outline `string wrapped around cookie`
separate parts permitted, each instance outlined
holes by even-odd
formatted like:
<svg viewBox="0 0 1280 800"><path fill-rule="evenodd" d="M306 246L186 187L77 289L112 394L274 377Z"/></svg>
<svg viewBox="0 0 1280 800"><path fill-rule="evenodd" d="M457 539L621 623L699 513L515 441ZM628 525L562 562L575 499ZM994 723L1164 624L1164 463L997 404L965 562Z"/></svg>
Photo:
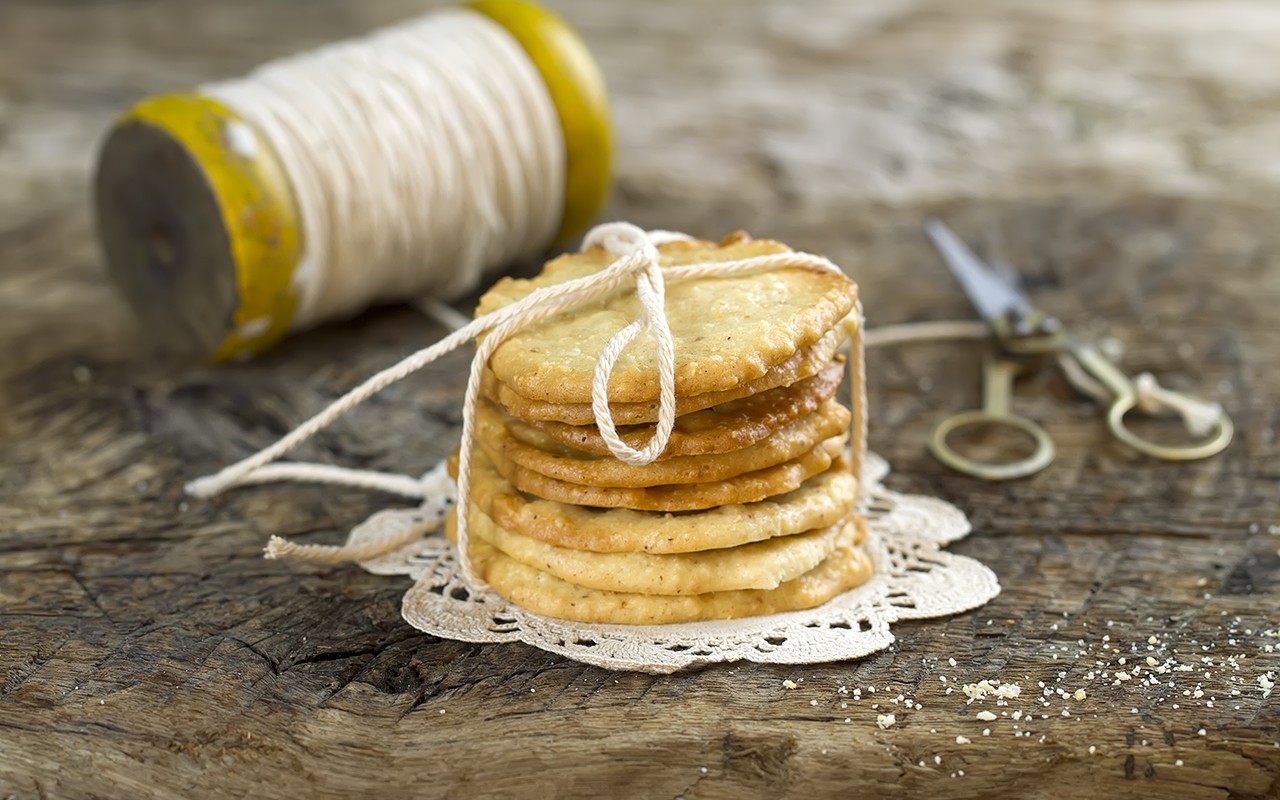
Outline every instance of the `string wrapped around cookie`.
<svg viewBox="0 0 1280 800"><path fill-rule="evenodd" d="M847 283L840 269L824 257L788 251L755 255L734 260L664 266L656 245L689 239L682 234L658 231L648 233L628 223L611 223L594 228L584 240L583 250L598 248L614 259L600 271L537 289L504 307L484 313L461 329L368 379L273 445L217 473L190 483L187 490L198 496L210 496L237 485L278 480L316 481L376 489L419 499L439 498L450 491L443 464L420 478L317 464L273 463L365 399L474 338L479 341L465 396L457 485L457 507L469 508L476 411L486 365L497 348L511 337L550 318L632 285L640 304L641 315L613 333L595 361L590 394L594 420L608 451L620 461L637 467L654 462L667 447L677 411L675 350L663 302L667 283L795 269L838 276ZM634 447L619 435L610 409L609 380L623 351L646 332L654 339L658 396L655 430L642 447ZM416 539L440 522L428 513L415 525L391 527L361 544L337 547L295 544L274 536L266 548L268 557L299 558L329 562L370 558ZM852 340L851 364L855 393L849 448L851 473L859 476L865 445L865 411L860 311L854 302L848 325ZM468 513L459 513L456 525L459 560L465 575L478 587L484 585L472 568L468 544Z"/></svg>

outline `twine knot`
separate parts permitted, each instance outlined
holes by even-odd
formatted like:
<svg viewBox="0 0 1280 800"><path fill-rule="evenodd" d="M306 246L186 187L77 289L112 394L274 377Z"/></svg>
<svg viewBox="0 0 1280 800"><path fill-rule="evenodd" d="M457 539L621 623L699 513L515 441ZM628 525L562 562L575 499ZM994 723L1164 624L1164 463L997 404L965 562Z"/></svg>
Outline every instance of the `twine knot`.
<svg viewBox="0 0 1280 800"><path fill-rule="evenodd" d="M656 460L666 448L675 423L675 358L673 337L665 313L665 285L658 251L650 235L628 222L597 227L584 241L585 246L599 245L619 257L619 261L635 273L637 296L641 304L641 318L625 327L610 338L595 365L592 387L592 409L597 426L611 454L631 466L644 466ZM655 432L643 448L633 449L618 436L608 398L608 380L621 353L642 333L652 333L656 339L659 386L659 413Z"/></svg>

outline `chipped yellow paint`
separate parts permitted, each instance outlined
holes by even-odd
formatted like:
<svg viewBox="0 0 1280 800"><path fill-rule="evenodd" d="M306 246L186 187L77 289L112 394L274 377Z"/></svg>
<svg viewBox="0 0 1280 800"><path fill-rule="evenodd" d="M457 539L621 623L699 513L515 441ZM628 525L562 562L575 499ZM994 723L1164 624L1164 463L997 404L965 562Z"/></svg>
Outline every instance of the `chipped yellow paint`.
<svg viewBox="0 0 1280 800"><path fill-rule="evenodd" d="M220 361L263 352L287 333L298 300L291 281L304 245L292 189L273 149L240 114L213 99L192 93L164 95L143 101L129 112L125 120L139 121L160 128L183 146L202 169L219 206L235 266L238 301L227 335L212 357Z"/></svg>

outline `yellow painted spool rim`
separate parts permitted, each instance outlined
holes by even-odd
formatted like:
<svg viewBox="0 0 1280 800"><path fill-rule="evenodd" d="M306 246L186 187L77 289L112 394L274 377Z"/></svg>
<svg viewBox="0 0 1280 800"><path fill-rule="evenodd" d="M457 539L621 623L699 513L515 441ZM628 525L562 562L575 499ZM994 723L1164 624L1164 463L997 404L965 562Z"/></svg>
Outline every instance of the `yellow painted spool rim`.
<svg viewBox="0 0 1280 800"><path fill-rule="evenodd" d="M564 210L556 241L562 242L585 227L604 204L611 181L612 136L606 87L599 69L585 44L574 30L558 16L536 4L522 0L472 0L467 7L488 17L509 31L530 57L546 83L564 131L566 162Z"/></svg>
<svg viewBox="0 0 1280 800"><path fill-rule="evenodd" d="M182 145L199 165L217 201L235 265L237 302L227 333L212 357L218 361L261 352L281 339L288 331L299 298L292 284L294 271L305 249L292 188L271 145L246 120L230 108L204 95L185 93L151 97L131 109L122 122L136 121L158 127Z"/></svg>

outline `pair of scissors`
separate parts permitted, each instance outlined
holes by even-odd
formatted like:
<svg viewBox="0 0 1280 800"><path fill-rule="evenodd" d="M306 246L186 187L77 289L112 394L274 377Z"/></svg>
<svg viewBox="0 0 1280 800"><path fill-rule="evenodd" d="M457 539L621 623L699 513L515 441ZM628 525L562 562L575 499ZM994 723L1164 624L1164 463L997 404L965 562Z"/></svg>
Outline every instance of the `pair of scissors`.
<svg viewBox="0 0 1280 800"><path fill-rule="evenodd" d="M1046 468L1055 456L1054 444L1042 427L1010 410L1015 376L1056 359L1073 386L1107 404L1106 421L1111 433L1123 443L1140 452L1163 460L1196 460L1215 455L1228 445L1233 435L1232 423L1218 405L1159 388L1156 401L1140 396L1139 386L1093 346L1069 335L1057 319L1034 307L1019 287L1016 274L1005 263L984 263L939 220L927 220L925 230L993 335L993 346L985 357L983 371L983 409L961 412L938 424L930 440L930 449L943 464L963 473L992 481L1026 477ZM947 438L962 427L977 426L1006 426L1027 434L1035 443L1035 450L1024 459L1005 463L986 462L968 458L952 448ZM1125 426L1125 416L1136 407L1153 414L1169 410L1182 414L1189 430L1200 428L1203 440L1184 446L1159 444L1139 437ZM1156 386L1150 376L1141 376L1147 379L1146 387ZM1202 419L1195 425L1196 412Z"/></svg>

